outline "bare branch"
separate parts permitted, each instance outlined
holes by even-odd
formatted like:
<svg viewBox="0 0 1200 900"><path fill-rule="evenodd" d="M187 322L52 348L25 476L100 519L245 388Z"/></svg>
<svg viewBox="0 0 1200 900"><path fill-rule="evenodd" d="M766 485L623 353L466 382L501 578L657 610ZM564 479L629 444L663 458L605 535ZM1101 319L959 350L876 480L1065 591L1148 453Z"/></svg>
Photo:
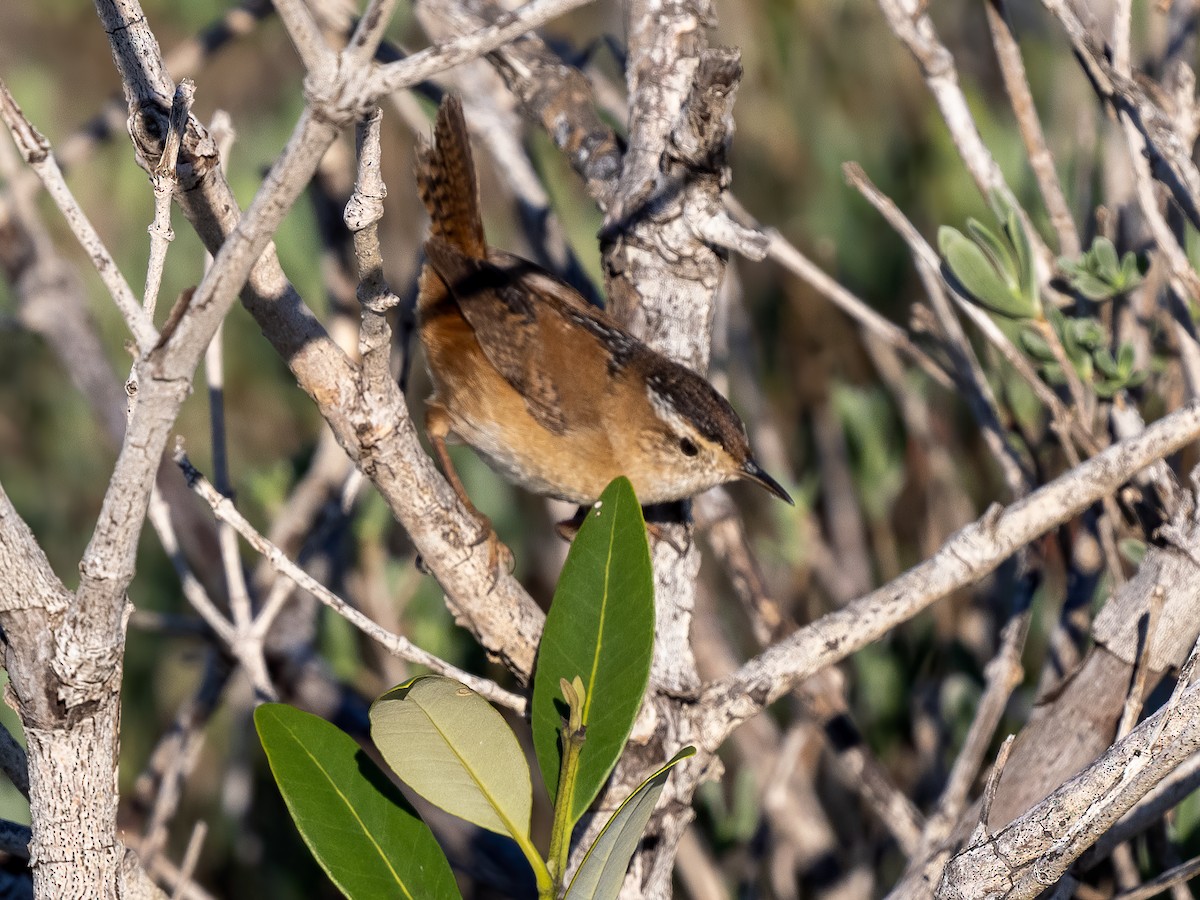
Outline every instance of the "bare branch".
<svg viewBox="0 0 1200 900"><path fill-rule="evenodd" d="M177 451L176 461L183 471L190 485L211 507L218 518L228 523L279 572L310 593L365 634L399 657L425 666L435 672L458 680L493 702L523 714L527 703L524 698L503 689L491 681L471 674L444 661L411 643L407 638L386 631L319 583L286 557L280 549L269 542L194 468L181 451Z"/></svg>
<svg viewBox="0 0 1200 900"><path fill-rule="evenodd" d="M993 837L973 846L956 856L946 868L937 896L949 900L987 895L1008 900L1034 897L1063 874L1075 859L1113 823L1185 759L1200 749L1200 687L1191 685L1109 750L1098 761Z"/></svg>
<svg viewBox="0 0 1200 900"><path fill-rule="evenodd" d="M496 23L439 46L414 54L402 61L388 64L379 68L367 88L368 95L376 98L427 79L440 72L479 57L494 50L566 12L587 4L591 0L533 0L501 17Z"/></svg>
<svg viewBox="0 0 1200 900"><path fill-rule="evenodd" d="M709 687L704 696L711 709L704 735L714 749L731 729L778 698L800 680L859 649L939 599L989 573L1024 544L1074 516L1114 490L1152 462L1200 437L1200 403L1192 403L1152 425L1142 436L1117 444L1005 509L994 505L984 517L961 531L929 559L888 584L805 628L753 659L732 676Z"/></svg>
<svg viewBox="0 0 1200 900"><path fill-rule="evenodd" d="M286 28L299 57L311 77L325 78L326 74L337 69L336 55L323 39L313 15L302 0L277 0L276 9Z"/></svg>
<svg viewBox="0 0 1200 900"><path fill-rule="evenodd" d="M0 80L0 113L24 159L37 173L93 264L133 334L140 354L148 353L157 341L158 335L148 315L141 307L119 269L67 185L46 138L29 122L4 83Z"/></svg>
<svg viewBox="0 0 1200 900"><path fill-rule="evenodd" d="M151 175L154 197L154 218L149 228L151 240L146 282L143 298L143 307L152 321L157 304L163 269L168 248L175 236L170 223L171 200L178 182L176 171L179 149L194 98L195 84L189 79L184 79L176 89L169 117L169 129L164 145L163 155Z"/></svg>
<svg viewBox="0 0 1200 900"><path fill-rule="evenodd" d="M1058 236L1060 254L1071 257L1077 256L1082 250L1078 232L1055 168L1054 158L1048 147L1026 75L1019 47L1009 25L1005 0L989 0L984 5L993 42L1002 75L1033 172L1052 224Z"/></svg>
<svg viewBox="0 0 1200 900"><path fill-rule="evenodd" d="M941 387L948 390L952 388L952 382L942 367L912 341L905 331L882 316L821 269L783 236L776 228L765 229L768 240L767 257L785 268L814 288L863 328L916 364ZM745 221L751 217L731 194L726 196L726 203L738 217Z"/></svg>
<svg viewBox="0 0 1200 900"><path fill-rule="evenodd" d="M1037 255L1043 281L1052 269L1051 254L1008 186L998 165L980 135L961 87L953 56L940 39L924 4L913 0L879 0L879 4L892 31L913 55L936 102L962 160L985 199L994 192L1004 197L1019 216Z"/></svg>

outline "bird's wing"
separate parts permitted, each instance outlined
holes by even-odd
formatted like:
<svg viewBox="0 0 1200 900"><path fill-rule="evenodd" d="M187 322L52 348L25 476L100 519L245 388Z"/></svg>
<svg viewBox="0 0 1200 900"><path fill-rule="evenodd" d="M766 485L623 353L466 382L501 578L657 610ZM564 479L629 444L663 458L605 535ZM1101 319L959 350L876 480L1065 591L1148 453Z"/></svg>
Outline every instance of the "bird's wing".
<svg viewBox="0 0 1200 900"><path fill-rule="evenodd" d="M567 428L562 392L571 386L560 384L554 373L564 377L590 378L596 375L586 371L587 361L603 357L597 344L602 342L603 314L591 309L581 297L533 263L505 254L497 254L495 262L471 258L435 235L424 244L428 262L445 284L474 333L481 349L498 372L521 394L531 415L547 430L561 435Z"/></svg>

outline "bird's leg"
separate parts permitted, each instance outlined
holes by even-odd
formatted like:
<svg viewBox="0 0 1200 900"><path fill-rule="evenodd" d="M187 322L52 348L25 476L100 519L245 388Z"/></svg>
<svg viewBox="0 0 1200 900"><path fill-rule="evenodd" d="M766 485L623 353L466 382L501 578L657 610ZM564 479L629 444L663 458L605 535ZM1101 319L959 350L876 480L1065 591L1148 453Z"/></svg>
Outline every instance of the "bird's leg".
<svg viewBox="0 0 1200 900"><path fill-rule="evenodd" d="M486 540L488 544L488 553L489 569L495 570L502 557L506 560L506 568L511 568L512 558L510 551L501 543L488 517L478 510L469 497L457 473L447 449L446 438L451 430L450 418L445 408L432 402L426 409L425 424L427 433L445 476L461 502L481 526L481 533L476 543Z"/></svg>

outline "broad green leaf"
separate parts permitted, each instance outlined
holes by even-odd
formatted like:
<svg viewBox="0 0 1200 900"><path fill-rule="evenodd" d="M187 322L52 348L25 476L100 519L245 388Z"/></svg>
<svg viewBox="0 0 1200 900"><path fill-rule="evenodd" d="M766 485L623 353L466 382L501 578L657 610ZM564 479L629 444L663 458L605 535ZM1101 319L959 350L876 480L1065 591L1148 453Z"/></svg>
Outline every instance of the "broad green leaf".
<svg viewBox="0 0 1200 900"><path fill-rule="evenodd" d="M1105 347L1097 348L1093 353L1093 359L1096 369L1103 375L1109 378L1118 378L1120 374L1117 360L1113 356L1111 352Z"/></svg>
<svg viewBox="0 0 1200 900"><path fill-rule="evenodd" d="M971 237L985 252L998 272L1005 280L1012 292L1020 290L1020 280L1016 262L1008 246L988 228L973 218L967 218L967 230Z"/></svg>
<svg viewBox="0 0 1200 900"><path fill-rule="evenodd" d="M253 718L272 771L297 828L319 864L346 897L365 900L381 897L414 898L461 898L447 860L431 832L395 786L350 736L325 720L283 704L269 703L257 707Z"/></svg>
<svg viewBox="0 0 1200 900"><path fill-rule="evenodd" d="M1107 337L1104 327L1095 319L1090 317L1068 319L1068 328L1078 345L1089 350L1094 350L1105 345Z"/></svg>
<svg viewBox="0 0 1200 900"><path fill-rule="evenodd" d="M956 229L944 225L939 231L939 248L951 273L978 302L993 311L1011 318L1027 318L1034 311L1028 301L1016 294L998 272L982 249Z"/></svg>
<svg viewBox="0 0 1200 900"><path fill-rule="evenodd" d="M1021 286L1021 292L1031 306L1031 315L1040 313L1040 303L1036 273L1036 263L1028 234L1015 208L1009 207L1005 223L1006 234L1015 248Z"/></svg>
<svg viewBox="0 0 1200 900"><path fill-rule="evenodd" d="M1102 301L1111 298L1116 292L1113 285L1087 272L1081 272L1071 277L1070 281L1075 290L1091 301Z"/></svg>
<svg viewBox="0 0 1200 900"><path fill-rule="evenodd" d="M1114 244L1107 237L1099 236L1094 239L1091 249L1095 262L1095 272L1106 281L1111 283L1115 281L1119 271L1120 265Z"/></svg>
<svg viewBox="0 0 1200 900"><path fill-rule="evenodd" d="M1051 362L1055 360L1054 352L1044 337L1033 328L1023 328L1019 334L1019 340L1022 347L1031 357L1040 362Z"/></svg>
<svg viewBox="0 0 1200 900"><path fill-rule="evenodd" d="M673 766L695 754L695 748L689 746L683 749L635 790L620 806L598 836L586 855L564 896L564 900L608 900L618 897L627 869Z"/></svg>
<svg viewBox="0 0 1200 900"><path fill-rule="evenodd" d="M1122 258L1121 271L1121 280L1122 290L1128 290L1140 283L1147 269L1145 261L1132 251L1127 251Z"/></svg>
<svg viewBox="0 0 1200 900"><path fill-rule="evenodd" d="M387 692L373 703L370 712L372 738L389 766L411 788L434 805L487 830L511 837L528 846L533 793L528 768L515 735L499 713L484 699L455 680L439 676L419 676Z"/></svg>
<svg viewBox="0 0 1200 900"><path fill-rule="evenodd" d="M537 757L550 797L567 803L573 825L596 797L625 745L648 682L654 637L653 579L643 517L629 480L622 477L613 481L587 516L570 549L547 618L537 662L532 703L532 727ZM560 679L572 680L581 677L585 692L583 723L587 730L571 798L557 798L561 756L559 736L565 706L560 696Z"/></svg>

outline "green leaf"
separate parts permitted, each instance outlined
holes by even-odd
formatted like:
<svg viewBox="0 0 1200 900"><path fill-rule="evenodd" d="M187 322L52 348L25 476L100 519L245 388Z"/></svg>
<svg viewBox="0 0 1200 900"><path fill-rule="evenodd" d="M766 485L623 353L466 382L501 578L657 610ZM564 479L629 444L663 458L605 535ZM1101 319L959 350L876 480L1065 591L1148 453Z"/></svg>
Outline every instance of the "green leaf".
<svg viewBox="0 0 1200 900"><path fill-rule="evenodd" d="M548 613L536 666L531 715L535 750L548 792L557 804L566 802L572 826L597 796L625 745L648 683L653 646L655 617L652 572L643 516L629 480L621 476L606 488L594 510L589 511L571 547ZM558 797L561 755L559 737L564 710L559 691L560 679L570 680L582 678L585 699L583 721L586 732L571 797Z"/></svg>
<svg viewBox="0 0 1200 900"><path fill-rule="evenodd" d="M1134 251L1127 251L1122 258L1121 271L1121 282L1123 290L1127 290L1140 283L1148 267L1143 259L1138 256Z"/></svg>
<svg viewBox="0 0 1200 900"><path fill-rule="evenodd" d="M993 311L1011 318L1024 318L1031 314L1030 306L1024 299L1016 295L1005 280L998 272L982 249L956 229L949 226L939 228L939 248L950 271L962 286L968 292L980 303Z"/></svg>
<svg viewBox="0 0 1200 900"><path fill-rule="evenodd" d="M1012 291L986 255L973 240L969 240L956 228L942 226L937 232L937 244L950 271L969 295L993 311L1009 315L1012 305Z"/></svg>
<svg viewBox="0 0 1200 900"><path fill-rule="evenodd" d="M255 709L254 721L274 776L297 828L319 864L346 897L367 899L381 897L422 898L461 898L449 865L431 832L400 792L351 737L324 720L284 704L268 703Z"/></svg>
<svg viewBox="0 0 1200 900"><path fill-rule="evenodd" d="M1023 328L1019 333L1019 341L1022 347L1031 357L1040 362L1052 362L1056 360L1053 350L1044 337L1033 328Z"/></svg>
<svg viewBox="0 0 1200 900"><path fill-rule="evenodd" d="M1110 283L1115 282L1119 272L1120 265L1114 244L1107 237L1097 236L1093 241L1090 252L1095 262L1094 270L1101 278Z"/></svg>
<svg viewBox="0 0 1200 900"><path fill-rule="evenodd" d="M1088 272L1080 272L1069 279L1075 290L1088 299L1096 302L1106 300L1115 295L1119 291L1113 285Z"/></svg>
<svg viewBox="0 0 1200 900"><path fill-rule="evenodd" d="M1093 378L1095 367L1090 354L1086 354L1072 359L1074 366L1079 377L1082 381L1087 381Z"/></svg>
<svg viewBox="0 0 1200 900"><path fill-rule="evenodd" d="M386 692L371 705L371 736L388 764L408 786L434 805L487 830L511 837L528 847L532 799L530 773L515 735L497 711L476 693L453 679L437 676L420 676Z"/></svg>
<svg viewBox="0 0 1200 900"><path fill-rule="evenodd" d="M1042 368L1042 372L1047 382L1053 385L1062 385L1066 383L1066 379L1065 374L1061 366L1057 363L1046 363Z"/></svg>
<svg viewBox="0 0 1200 900"><path fill-rule="evenodd" d="M1015 248L1020 282L1020 291L1032 308L1031 316L1040 313L1040 302L1036 274L1036 263L1029 237L1016 209L1008 204L1006 198L1002 203L1007 209L1007 214L1002 220L1005 224L1006 235Z"/></svg>
<svg viewBox="0 0 1200 900"><path fill-rule="evenodd" d="M689 746L683 749L635 790L620 806L601 832L583 860L565 895L563 900L612 900L618 896L629 864L672 768L696 753L695 748Z"/></svg>
<svg viewBox="0 0 1200 900"><path fill-rule="evenodd" d="M1118 369L1123 375L1127 376L1133 372L1135 361L1135 350L1133 345L1128 342L1124 342L1118 347L1117 361Z"/></svg>
<svg viewBox="0 0 1200 900"><path fill-rule="evenodd" d="M1119 259L1112 241L1102 236L1097 236L1088 251L1077 260L1060 259L1059 264L1074 289L1085 297L1096 302L1103 301L1130 290L1142 281L1142 264L1135 253L1128 251Z"/></svg>
<svg viewBox="0 0 1200 900"><path fill-rule="evenodd" d="M982 248L990 259L994 267L1007 283L1011 292L1020 291L1020 278L1016 262L1007 245L990 230L973 218L967 218L967 230L974 242Z"/></svg>
<svg viewBox="0 0 1200 900"><path fill-rule="evenodd" d="M1120 374L1118 363L1106 346L1096 349L1093 353L1093 359L1096 369L1103 375L1109 378L1118 378Z"/></svg>
<svg viewBox="0 0 1200 900"><path fill-rule="evenodd" d="M1107 341L1107 335L1102 325L1096 319L1089 317L1073 318L1068 320L1068 328L1072 331L1074 339L1080 346L1089 350L1094 350L1104 346Z"/></svg>

